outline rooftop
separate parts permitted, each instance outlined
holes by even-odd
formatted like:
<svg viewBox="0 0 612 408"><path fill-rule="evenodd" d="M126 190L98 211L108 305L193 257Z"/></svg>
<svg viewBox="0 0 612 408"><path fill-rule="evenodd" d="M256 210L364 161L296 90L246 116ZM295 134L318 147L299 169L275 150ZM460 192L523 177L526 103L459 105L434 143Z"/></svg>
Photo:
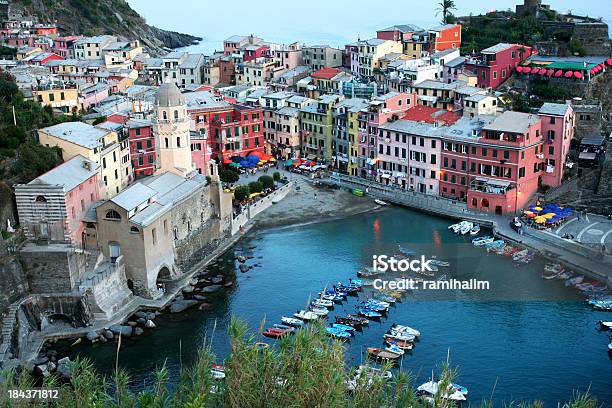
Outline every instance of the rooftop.
<svg viewBox="0 0 612 408"><path fill-rule="evenodd" d="M564 116L570 106L566 104L550 103L544 103L539 110L538 113L542 115Z"/></svg>
<svg viewBox="0 0 612 408"><path fill-rule="evenodd" d="M224 108L229 108L232 106L220 96L217 95L210 91L198 91L194 92L189 92L184 95L188 109L217 108L215 109Z"/></svg>
<svg viewBox="0 0 612 408"><path fill-rule="evenodd" d="M330 67L326 67L319 70L318 70L311 74L311 77L321 79L326 79L330 80L331 79L337 75L343 72L342 70L335 68Z"/></svg>
<svg viewBox="0 0 612 408"><path fill-rule="evenodd" d="M30 185L42 184L63 186L63 191L68 192L75 188L96 174L100 165L80 155L76 156L52 169L28 183Z"/></svg>
<svg viewBox="0 0 612 408"><path fill-rule="evenodd" d="M409 109L408 109L402 119L428 123L432 124L442 122L447 125L453 124L460 118L460 114L442 109L435 108L422 105L418 105Z"/></svg>
<svg viewBox="0 0 612 408"><path fill-rule="evenodd" d="M496 45L486 48L481 51L481 53L497 53L515 46L517 44L501 43L496 44Z"/></svg>
<svg viewBox="0 0 612 408"><path fill-rule="evenodd" d="M53 126L41 129L39 130L50 135L87 148L92 149L102 145L101 139L106 136L109 132L108 130L101 129L83 122L64 122Z"/></svg>
<svg viewBox="0 0 612 408"><path fill-rule="evenodd" d="M378 32L393 31L397 30L404 33L405 32L415 32L422 31L422 28L412 24L401 24L399 25L394 25L381 30L378 30Z"/></svg>
<svg viewBox="0 0 612 408"><path fill-rule="evenodd" d="M429 89L448 90L453 90L459 87L465 86L467 83L464 81L454 81L450 83L445 83L440 81L430 80L424 80L414 85L415 88L425 88Z"/></svg>
<svg viewBox="0 0 612 408"><path fill-rule="evenodd" d="M522 134L528 132L529 128L540 121L539 117L537 115L512 111L505 111L500 116L496 117L494 121L483 128L486 130Z"/></svg>
<svg viewBox="0 0 612 408"><path fill-rule="evenodd" d="M130 211L142 204L146 202L152 197L156 195L156 191L138 182L118 194L110 200L127 211Z"/></svg>

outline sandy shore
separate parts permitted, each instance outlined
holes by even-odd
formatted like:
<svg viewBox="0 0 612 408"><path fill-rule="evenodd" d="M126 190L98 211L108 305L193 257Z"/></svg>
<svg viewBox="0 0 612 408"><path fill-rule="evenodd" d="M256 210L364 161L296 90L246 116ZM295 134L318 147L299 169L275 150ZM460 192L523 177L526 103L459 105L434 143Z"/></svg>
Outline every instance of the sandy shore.
<svg viewBox="0 0 612 408"><path fill-rule="evenodd" d="M380 207L374 203L373 198L365 197L358 197L345 190L313 185L312 181L303 176L283 171L282 174L295 183L295 187L283 200L266 210L255 218L256 225L260 227L276 227L325 221L344 217L374 210ZM240 182L247 182L246 178ZM255 177L251 176L251 180Z"/></svg>

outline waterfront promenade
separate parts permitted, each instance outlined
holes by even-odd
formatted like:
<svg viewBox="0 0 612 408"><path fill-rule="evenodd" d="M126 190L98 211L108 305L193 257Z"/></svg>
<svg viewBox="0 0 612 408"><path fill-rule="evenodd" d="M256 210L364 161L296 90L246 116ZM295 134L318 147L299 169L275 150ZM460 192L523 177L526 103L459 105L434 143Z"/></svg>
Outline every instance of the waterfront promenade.
<svg viewBox="0 0 612 408"><path fill-rule="evenodd" d="M608 254L601 253L601 245L592 245L562 238L553 232L547 231L539 231L528 227L523 229L524 234L520 235L509 226L512 217L484 213L470 210L465 203L458 201L388 186L369 180L333 173L330 178L331 182L345 188L351 189L356 188L362 189L367 195L423 212L452 219L467 220L483 225L491 227L496 235L502 238L525 246L549 258L559 262L565 263L568 267L602 281L612 288L612 257Z"/></svg>

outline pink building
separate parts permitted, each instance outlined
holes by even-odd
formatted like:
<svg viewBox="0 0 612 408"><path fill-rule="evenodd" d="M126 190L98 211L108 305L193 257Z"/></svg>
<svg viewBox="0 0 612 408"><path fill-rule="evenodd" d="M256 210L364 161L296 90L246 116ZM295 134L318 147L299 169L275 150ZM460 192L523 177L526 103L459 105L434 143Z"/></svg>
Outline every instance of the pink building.
<svg viewBox="0 0 612 408"><path fill-rule="evenodd" d="M106 84L102 82L96 83L98 84L93 84L83 89L79 89L79 95L83 111L87 111L91 106L95 106L110 95L110 87Z"/></svg>
<svg viewBox="0 0 612 408"><path fill-rule="evenodd" d="M542 174L542 184L547 185L552 187L560 185L563 179L566 158L569 151L571 141L574 136L575 115L572 106L567 104L545 103L540 109L538 113L541 119L542 125L542 132L544 139L543 157L544 161L544 171Z"/></svg>
<svg viewBox="0 0 612 408"><path fill-rule="evenodd" d="M74 58L74 43L83 36L64 36L62 37L56 37L53 41L53 49L52 47L53 52L61 56L66 59L70 58Z"/></svg>
<svg viewBox="0 0 612 408"><path fill-rule="evenodd" d="M127 130L130 148L130 157L132 161L132 165L136 178L151 175L155 172L156 164L155 138L152 132L151 120L145 119L131 119L126 122L125 126Z"/></svg>
<svg viewBox="0 0 612 408"><path fill-rule="evenodd" d="M518 65L532 55L533 51L530 47L519 44L514 44L500 43L496 45L482 50L479 57L468 59L465 64L466 68L477 74L477 86L484 88L496 88L508 79L513 73Z"/></svg>
<svg viewBox="0 0 612 408"><path fill-rule="evenodd" d="M248 62L256 59L262 57L270 57L270 47L267 45L262 45L256 44L254 45L248 45L242 48L243 56L243 61Z"/></svg>
<svg viewBox="0 0 612 408"><path fill-rule="evenodd" d="M80 155L78 155L28 183L15 186L15 193L20 223L29 239L72 244L79 247L83 245L84 225L82 221L92 204L100 199L99 187L100 185L98 164Z"/></svg>

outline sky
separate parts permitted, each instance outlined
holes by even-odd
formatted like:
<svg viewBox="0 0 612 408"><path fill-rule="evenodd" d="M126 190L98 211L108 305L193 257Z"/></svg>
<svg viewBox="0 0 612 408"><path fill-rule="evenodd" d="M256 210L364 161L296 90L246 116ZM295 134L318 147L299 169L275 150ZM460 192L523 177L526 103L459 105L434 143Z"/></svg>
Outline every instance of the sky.
<svg viewBox="0 0 612 408"><path fill-rule="evenodd" d="M195 35L205 38L198 50L209 53L216 49L221 49L223 40L234 34L243 35L254 34L272 42L290 43L294 41L341 46L354 40L375 37L376 30L390 25L410 23L426 28L437 25L440 19L436 14L438 0L287 0L173 0L128 0L129 4L151 24L161 28ZM612 0L546 0L542 2L561 12L571 11L575 14L602 17L610 26L612 21ZM512 8L523 0L455 0L458 9L453 14L458 15L480 14L493 9L502 10Z"/></svg>

